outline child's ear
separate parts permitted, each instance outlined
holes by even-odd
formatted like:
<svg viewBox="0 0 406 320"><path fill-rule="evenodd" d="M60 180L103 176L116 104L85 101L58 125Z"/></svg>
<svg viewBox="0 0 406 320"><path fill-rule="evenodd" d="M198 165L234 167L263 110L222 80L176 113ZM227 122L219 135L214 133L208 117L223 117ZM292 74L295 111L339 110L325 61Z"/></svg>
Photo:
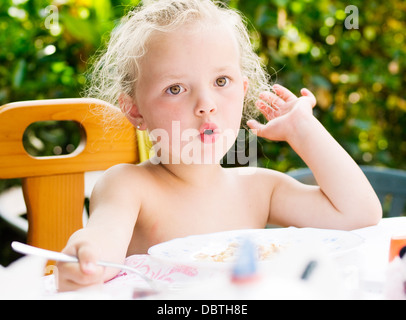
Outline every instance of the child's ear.
<svg viewBox="0 0 406 320"><path fill-rule="evenodd" d="M244 96L246 95L249 87L249 81L248 77L244 76L243 79L244 92Z"/></svg>
<svg viewBox="0 0 406 320"><path fill-rule="evenodd" d="M139 111L139 110L134 101L130 96L124 93L121 93L118 100L121 109L124 114L127 118L137 129L142 130L146 130L146 126L143 117Z"/></svg>

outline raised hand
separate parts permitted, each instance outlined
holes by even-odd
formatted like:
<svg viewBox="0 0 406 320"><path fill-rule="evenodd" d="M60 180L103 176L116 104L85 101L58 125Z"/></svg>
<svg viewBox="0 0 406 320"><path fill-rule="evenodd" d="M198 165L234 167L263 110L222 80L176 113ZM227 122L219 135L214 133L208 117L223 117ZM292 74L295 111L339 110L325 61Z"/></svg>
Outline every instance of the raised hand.
<svg viewBox="0 0 406 320"><path fill-rule="evenodd" d="M273 92L265 92L261 93L259 99L256 103L257 107L269 122L266 124L261 124L255 120L251 120L247 122L248 126L259 136L272 140L279 141L289 141L289 135L293 133L293 129L298 125L298 121L301 121L308 116L312 114L312 110L316 104L316 97L307 89L301 89L301 95L303 96L298 97L286 88L280 85L273 85Z"/></svg>

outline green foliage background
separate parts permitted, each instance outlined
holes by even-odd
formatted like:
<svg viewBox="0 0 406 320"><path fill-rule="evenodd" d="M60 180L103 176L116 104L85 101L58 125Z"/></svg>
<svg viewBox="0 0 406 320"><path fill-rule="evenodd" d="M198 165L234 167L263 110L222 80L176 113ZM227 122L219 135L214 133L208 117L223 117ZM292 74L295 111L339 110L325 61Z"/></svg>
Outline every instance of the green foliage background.
<svg viewBox="0 0 406 320"><path fill-rule="evenodd" d="M345 0L231 0L226 3L242 12L247 18L255 47L272 76L272 81L280 83L297 93L303 86L310 89L317 95L318 105L315 114L324 125L359 164L378 165L406 169L406 71L406 2L402 0ZM0 5L0 105L15 101L72 97L79 97L86 82L85 72L90 58L106 41L110 32L118 22L122 15L140 1L134 0L1 0ZM71 123L56 124L48 122L47 126L36 125L29 129L25 137L26 148L34 155L49 155L55 153L67 153L79 140L77 131ZM261 140L259 149L259 165L283 171L305 166L287 144ZM357 7L359 15L358 29L347 29L344 24L352 12L344 12L349 4ZM15 181L0 181L0 191ZM58 14L57 19L52 19L54 11L49 11L56 8Z"/></svg>
<svg viewBox="0 0 406 320"><path fill-rule="evenodd" d="M379 165L406 169L406 141L406 103L405 96L406 75L405 71L406 61L406 2L394 0L383 1L375 0L365 1L357 0L347 1L307 0L299 1L277 0L267 1L236 1L238 8L244 12L259 32L258 49L272 74L274 69L274 80L283 84L297 92L303 87L307 87L314 91L318 99L317 117L332 134L346 149L359 164ZM283 145L263 142L263 164L284 171L296 166L300 166L300 162L290 149ZM357 6L359 15L359 29L345 29L345 19L350 18L351 11L347 15L345 10L348 5Z"/></svg>

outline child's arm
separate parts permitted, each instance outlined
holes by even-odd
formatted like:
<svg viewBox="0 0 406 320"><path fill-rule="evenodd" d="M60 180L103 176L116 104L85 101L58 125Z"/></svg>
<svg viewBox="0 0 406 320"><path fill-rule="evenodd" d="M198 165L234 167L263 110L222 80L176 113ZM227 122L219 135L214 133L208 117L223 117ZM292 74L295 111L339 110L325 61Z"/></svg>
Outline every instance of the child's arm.
<svg viewBox="0 0 406 320"><path fill-rule="evenodd" d="M73 234L69 240L63 252L67 254L78 256L80 263L58 263L58 272L59 290L64 291L78 289L85 286L100 284L114 277L120 270L100 267L94 264L98 260L120 263L124 262L137 218L140 206L139 197L134 195L133 182L129 180L133 173L129 173L125 165L120 165L108 170L94 188L91 199L90 216L87 226Z"/></svg>
<svg viewBox="0 0 406 320"><path fill-rule="evenodd" d="M317 102L314 96L308 89L301 89L302 96L298 98L287 89L279 85L274 85L275 94L270 92L261 94L257 106L269 121L265 126L252 119L248 124L259 136L276 141L287 141L311 169L319 186L306 186L285 175L278 176L278 182L273 191L270 212L270 220L285 225L310 226L315 227L349 229L359 228L368 225L376 224L382 216L382 210L379 200L369 182L359 167L340 145L335 140L312 114L312 109Z"/></svg>

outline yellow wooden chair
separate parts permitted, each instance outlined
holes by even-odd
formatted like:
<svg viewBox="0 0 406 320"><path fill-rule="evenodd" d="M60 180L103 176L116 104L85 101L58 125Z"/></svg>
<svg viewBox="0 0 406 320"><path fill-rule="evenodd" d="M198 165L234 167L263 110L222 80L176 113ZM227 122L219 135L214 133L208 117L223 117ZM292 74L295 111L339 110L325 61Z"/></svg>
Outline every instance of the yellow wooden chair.
<svg viewBox="0 0 406 320"><path fill-rule="evenodd" d="M22 185L24 197L27 208L27 216L29 225L27 239L29 244L47 249L61 251L72 233L83 227L84 185L84 172L104 170L116 164L123 163L137 163L148 159L150 147L146 132L137 131L123 115L119 109L100 100L79 98L72 99L42 100L12 103L0 107L0 179L22 178ZM50 157L34 157L28 154L23 145L23 135L27 127L34 122L50 120L65 121L75 121L80 125L82 137L78 148L70 155Z"/></svg>

